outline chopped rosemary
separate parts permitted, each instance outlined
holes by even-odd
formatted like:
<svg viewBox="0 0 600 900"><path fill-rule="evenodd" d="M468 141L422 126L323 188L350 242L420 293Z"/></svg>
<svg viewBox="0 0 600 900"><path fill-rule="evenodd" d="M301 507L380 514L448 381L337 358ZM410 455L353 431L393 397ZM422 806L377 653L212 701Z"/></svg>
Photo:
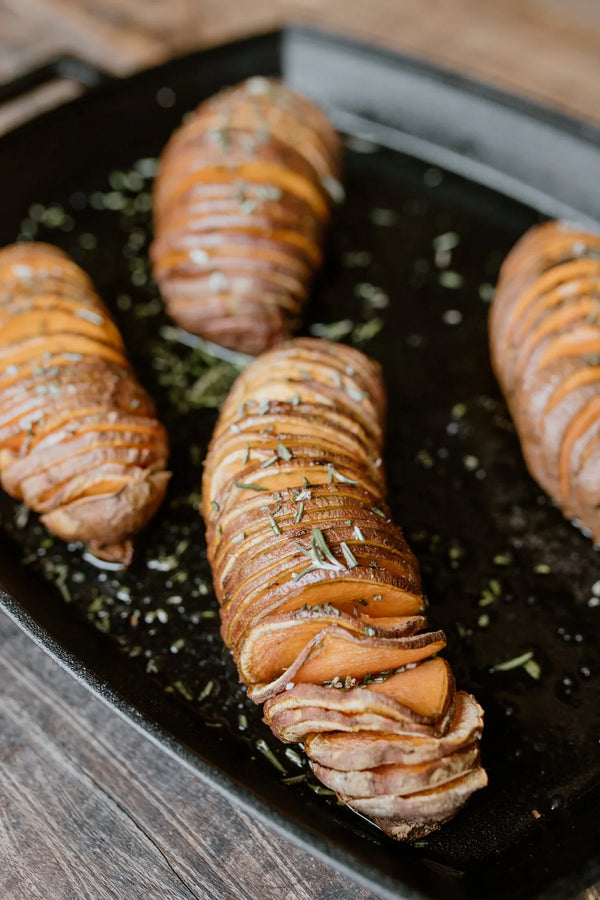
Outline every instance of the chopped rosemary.
<svg viewBox="0 0 600 900"><path fill-rule="evenodd" d="M240 489L247 489L257 491L267 491L266 487L250 483L235 482L234 485Z"/></svg>
<svg viewBox="0 0 600 900"><path fill-rule="evenodd" d="M382 518L386 518L386 516L384 512L378 508L372 506L371 510L374 514Z"/></svg>
<svg viewBox="0 0 600 900"><path fill-rule="evenodd" d="M273 515L269 515L269 519L273 533L276 535L280 535L281 531Z"/></svg>
<svg viewBox="0 0 600 900"><path fill-rule="evenodd" d="M287 461L292 459L292 454L290 450L283 444L279 443L277 447L277 455L281 458Z"/></svg>
<svg viewBox="0 0 600 900"><path fill-rule="evenodd" d="M298 524L301 520L303 516L304 512L304 503L300 502L295 515L293 522L293 524Z"/></svg>
<svg viewBox="0 0 600 900"><path fill-rule="evenodd" d="M341 542L340 546L348 567L349 568L353 568L358 566L358 562L346 542Z"/></svg>
<svg viewBox="0 0 600 900"><path fill-rule="evenodd" d="M242 462L242 466L243 464L245 466L248 462L250 454L250 446L251 445L247 444L245 450Z"/></svg>
<svg viewBox="0 0 600 900"><path fill-rule="evenodd" d="M275 454L273 456L269 457L264 461L261 464L261 468L265 468L269 467L278 461L279 457Z"/></svg>
<svg viewBox="0 0 600 900"><path fill-rule="evenodd" d="M305 781L307 777L306 773L293 776L282 779L283 783L287 785L293 785Z"/></svg>
<svg viewBox="0 0 600 900"><path fill-rule="evenodd" d="M331 797L336 796L335 791L329 789L318 784L313 784L308 781L308 787L316 794L320 796L327 796Z"/></svg>
<svg viewBox="0 0 600 900"><path fill-rule="evenodd" d="M179 680L174 682L172 686L188 701L193 701L194 698L189 687L185 682Z"/></svg>
<svg viewBox="0 0 600 900"><path fill-rule="evenodd" d="M539 663L534 659L530 659L525 662L523 666L528 675L535 680L539 680L541 673L541 667Z"/></svg>
<svg viewBox="0 0 600 900"><path fill-rule="evenodd" d="M353 534L356 539L360 541L364 541L365 539L363 532L361 530L358 525L355 525L353 530Z"/></svg>
<svg viewBox="0 0 600 900"><path fill-rule="evenodd" d="M294 546L308 558L311 558L311 553L297 541L293 541Z"/></svg>
<svg viewBox="0 0 600 900"><path fill-rule="evenodd" d="M529 651L520 655L493 666L492 671L508 671L523 666L533 659L533 651Z"/></svg>
<svg viewBox="0 0 600 900"><path fill-rule="evenodd" d="M214 686L214 682L210 679L205 685L202 690L198 696L198 700L199 702L205 699L210 695L212 691Z"/></svg>
<svg viewBox="0 0 600 900"><path fill-rule="evenodd" d="M147 560L147 568L158 571L170 571L176 568L178 564L178 559L173 555Z"/></svg>
<svg viewBox="0 0 600 900"><path fill-rule="evenodd" d="M289 747L285 749L284 754L289 760L299 767L303 767L304 762L301 756L293 749Z"/></svg>
<svg viewBox="0 0 600 900"><path fill-rule="evenodd" d="M360 391L350 386L346 386L346 392L350 397L358 402L360 402L368 396L366 392Z"/></svg>
<svg viewBox="0 0 600 900"><path fill-rule="evenodd" d="M317 337L325 338L332 341L336 341L346 336L353 330L354 324L353 320L349 319L346 319L335 322L329 323L314 323L310 329L311 334Z"/></svg>
<svg viewBox="0 0 600 900"><path fill-rule="evenodd" d="M212 507L216 512L220 511L220 506L218 502L214 500L210 502Z"/></svg>
<svg viewBox="0 0 600 900"><path fill-rule="evenodd" d="M262 738L256 741L256 747L277 770L287 775L287 771L285 768L277 758L265 740Z"/></svg>
<svg viewBox="0 0 600 900"><path fill-rule="evenodd" d="M353 479L348 478L335 469L334 465L328 464L327 468L329 473L330 484L335 477L340 482L348 484L358 484L358 481Z"/></svg>
<svg viewBox="0 0 600 900"><path fill-rule="evenodd" d="M340 564L331 551L321 530L315 527L311 533L311 551L317 562L327 561L337 568L339 568Z"/></svg>

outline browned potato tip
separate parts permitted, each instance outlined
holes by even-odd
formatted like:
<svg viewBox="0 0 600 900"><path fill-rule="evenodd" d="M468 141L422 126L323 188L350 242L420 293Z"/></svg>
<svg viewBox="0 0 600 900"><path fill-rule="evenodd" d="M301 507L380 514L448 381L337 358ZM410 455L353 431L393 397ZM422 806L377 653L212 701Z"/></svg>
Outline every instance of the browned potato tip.
<svg viewBox="0 0 600 900"><path fill-rule="evenodd" d="M320 267L324 229L330 216L331 198L340 194L340 140L319 108L275 78L254 77L203 102L173 135L162 154L154 192L155 238L151 248L152 270L172 318L184 328L231 349L257 354L288 337L298 324L314 272Z"/></svg>
<svg viewBox="0 0 600 900"><path fill-rule="evenodd" d="M569 519L574 519L596 542L600 542L600 328L600 236L567 222L553 221L530 229L519 241L503 263L490 315L490 340L493 365L513 416L529 471Z"/></svg>
<svg viewBox="0 0 600 900"><path fill-rule="evenodd" d="M396 839L413 839L426 834L451 817L488 779L478 760L483 711L471 695L456 691L449 664L436 655L445 645L444 633L427 629L417 563L399 528L393 524L386 502L382 455L385 396L379 366L355 349L319 339L295 339L258 357L237 379L222 410L206 459L202 493L209 557L221 611L222 633L252 700L264 704L264 719L283 742L303 742L316 776L351 807L365 815Z"/></svg>
<svg viewBox="0 0 600 900"><path fill-rule="evenodd" d="M0 479L3 489L41 515L41 520L51 532L66 541L83 541L97 557L128 563L132 555L132 537L147 523L162 502L170 475L166 470L169 443L163 426L157 421L152 401L137 381L126 358L121 335L87 275L59 249L42 243L13 244L0 250L0 357L3 363L0 378Z"/></svg>

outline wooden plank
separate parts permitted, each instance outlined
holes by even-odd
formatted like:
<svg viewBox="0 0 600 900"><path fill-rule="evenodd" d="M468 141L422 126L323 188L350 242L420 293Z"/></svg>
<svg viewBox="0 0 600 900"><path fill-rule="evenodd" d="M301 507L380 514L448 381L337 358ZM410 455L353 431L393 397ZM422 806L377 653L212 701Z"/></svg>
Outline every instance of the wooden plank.
<svg viewBox="0 0 600 900"><path fill-rule="evenodd" d="M595 0L502 0L420 0L378 0L377 4L356 0L249 0L172 0L168 4L146 3L141 0L88 0L84 5L65 0L0 0L0 80L14 73L15 48L21 48L23 69L31 66L33 59L46 58L68 49L120 75L183 52L277 25L284 21L306 21L358 35L372 41L435 61L448 67L529 96L600 124L600 106L597 101L597 85L600 79L600 7Z"/></svg>
<svg viewBox="0 0 600 900"><path fill-rule="evenodd" d="M263 900L311 900L337 897L346 900L375 900L376 895L364 890L259 824L134 730L62 670L0 614L0 881L0 896L5 900L84 900L114 900L121 897L130 900L214 900L252 898Z"/></svg>

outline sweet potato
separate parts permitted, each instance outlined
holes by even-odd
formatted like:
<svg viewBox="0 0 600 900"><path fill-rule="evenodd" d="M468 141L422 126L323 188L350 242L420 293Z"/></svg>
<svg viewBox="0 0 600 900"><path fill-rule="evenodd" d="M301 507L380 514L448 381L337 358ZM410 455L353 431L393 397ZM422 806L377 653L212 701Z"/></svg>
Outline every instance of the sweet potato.
<svg viewBox="0 0 600 900"><path fill-rule="evenodd" d="M0 379L0 481L5 490L37 512L49 530L64 540L85 542L98 557L128 563L132 552L132 537L149 521L163 499L169 477L167 470L168 444L165 430L156 419L153 403L135 378L127 359L120 334L86 274L59 249L42 243L22 243L0 249L0 358L3 364Z"/></svg>
<svg viewBox="0 0 600 900"><path fill-rule="evenodd" d="M154 275L172 317L182 326L224 346L255 354L286 338L298 323L311 279L321 260L323 233L330 215L331 193L339 191L340 141L324 115L314 105L274 78L252 78L203 102L173 136L162 153L154 194L155 239L150 250Z"/></svg>
<svg viewBox="0 0 600 900"><path fill-rule="evenodd" d="M493 365L516 425L525 459L531 474L553 499L568 519L573 519L600 543L600 442L600 309L597 298L600 281L600 235L585 231L569 223L554 221L532 228L520 239L503 264L490 315L490 340Z"/></svg>
<svg viewBox="0 0 600 900"><path fill-rule="evenodd" d="M435 655L446 645L443 632L427 631L417 563L386 505L382 451L385 398L379 367L361 353L345 346L307 338L293 340L261 356L238 378L222 410L205 463L202 496L209 559L221 610L222 633L254 702L264 704L264 719L279 739L304 743L315 773L352 807L371 816L384 830L396 837L415 838L450 817L486 778L479 764L478 742L482 728L481 710L471 695L456 692L449 664Z"/></svg>

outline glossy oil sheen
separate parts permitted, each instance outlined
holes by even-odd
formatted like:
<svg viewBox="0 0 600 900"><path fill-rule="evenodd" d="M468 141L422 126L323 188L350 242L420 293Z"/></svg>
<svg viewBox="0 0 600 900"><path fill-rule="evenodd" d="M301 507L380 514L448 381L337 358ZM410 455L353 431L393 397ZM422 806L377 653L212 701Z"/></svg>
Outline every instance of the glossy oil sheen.
<svg viewBox="0 0 600 900"><path fill-rule="evenodd" d="M140 540L134 563L127 573L102 572L83 559L81 547L65 548L3 494L0 500L2 535L0 570L4 608L47 649L152 737L217 786L308 849L389 896L499 897L568 896L595 876L598 857L597 805L600 686L598 555L589 541L562 517L527 474L513 428L489 365L486 325L490 294L502 257L539 213L470 181L393 150L350 139L345 156L346 202L336 211L324 267L308 311L306 327L349 320L346 337L382 363L389 399L386 457L390 503L420 561L432 626L447 631L449 658L459 686L474 693L487 711L481 753L491 781L449 825L417 846L399 846L331 798L315 793L316 781L272 736L238 684L236 670L221 642L197 500L203 460L217 409L181 406L181 396L202 378L196 397L223 396L236 370L160 338L159 329L168 324L149 276L146 257L151 226L148 197L151 182L142 159L156 156L183 113L220 87L250 75L279 72L281 35L271 35L178 61L92 95L0 141L1 243L11 242L24 232L62 246L88 271L118 321L135 368L154 399L171 436L174 477L165 506ZM376 52L316 35L316 46L333 48L350 62ZM499 671L493 668L530 650L539 669ZM377 315L383 322L380 332L363 343L359 327ZM174 360L181 360L181 383L166 383ZM287 785L283 779L306 773L306 780ZM372 120L369 134L377 140L377 120ZM33 202L55 210L41 215ZM265 747L287 772L274 767Z"/></svg>

